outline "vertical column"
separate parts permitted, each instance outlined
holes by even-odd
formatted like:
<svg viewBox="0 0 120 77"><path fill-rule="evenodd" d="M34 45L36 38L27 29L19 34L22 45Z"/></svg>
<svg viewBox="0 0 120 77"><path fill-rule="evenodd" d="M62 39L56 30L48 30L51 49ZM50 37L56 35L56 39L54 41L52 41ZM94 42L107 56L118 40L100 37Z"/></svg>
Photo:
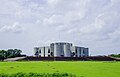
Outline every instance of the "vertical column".
<svg viewBox="0 0 120 77"><path fill-rule="evenodd" d="M45 49L45 57L48 57L48 50L46 46Z"/></svg>
<svg viewBox="0 0 120 77"><path fill-rule="evenodd" d="M45 47L45 57L50 57L50 48L49 47Z"/></svg>
<svg viewBox="0 0 120 77"><path fill-rule="evenodd" d="M84 53L84 48L82 46L81 48L81 56L82 58L84 56L83 51Z"/></svg>
<svg viewBox="0 0 120 77"><path fill-rule="evenodd" d="M44 55L45 50L44 47L41 47L41 57L44 57L45 53Z"/></svg>
<svg viewBox="0 0 120 77"><path fill-rule="evenodd" d="M56 57L60 57L61 53L60 49L61 51L60 46L58 43L55 43L54 48L54 56Z"/></svg>
<svg viewBox="0 0 120 77"><path fill-rule="evenodd" d="M76 53L75 55L75 47L71 47L71 56L74 57L75 57Z"/></svg>
<svg viewBox="0 0 120 77"><path fill-rule="evenodd" d="M69 43L65 44L64 45L64 56L67 57L71 57L71 47Z"/></svg>
<svg viewBox="0 0 120 77"><path fill-rule="evenodd" d="M52 44L54 43L50 44L50 55L53 56L54 56L54 44Z"/></svg>
<svg viewBox="0 0 120 77"><path fill-rule="evenodd" d="M78 57L78 50L76 46L75 49L75 57Z"/></svg>
<svg viewBox="0 0 120 77"><path fill-rule="evenodd" d="M77 58L78 57L82 56L80 54L81 49L80 51L80 47L77 48L78 54Z"/></svg>
<svg viewBox="0 0 120 77"><path fill-rule="evenodd" d="M84 54L85 56L89 56L89 49L88 48L84 48Z"/></svg>
<svg viewBox="0 0 120 77"><path fill-rule="evenodd" d="M39 56L40 58L41 56L41 50L40 46L38 50Z"/></svg>

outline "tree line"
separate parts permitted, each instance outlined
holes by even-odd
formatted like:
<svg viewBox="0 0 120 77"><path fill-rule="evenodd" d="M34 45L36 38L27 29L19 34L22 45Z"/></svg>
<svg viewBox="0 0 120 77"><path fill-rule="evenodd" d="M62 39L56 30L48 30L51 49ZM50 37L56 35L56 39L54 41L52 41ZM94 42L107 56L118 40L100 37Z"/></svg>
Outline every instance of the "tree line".
<svg viewBox="0 0 120 77"><path fill-rule="evenodd" d="M118 58L120 58L120 54L111 54L110 56Z"/></svg>
<svg viewBox="0 0 120 77"><path fill-rule="evenodd" d="M0 60L3 60L7 58L12 58L21 56L22 51L19 49L9 49L7 50L0 50Z"/></svg>

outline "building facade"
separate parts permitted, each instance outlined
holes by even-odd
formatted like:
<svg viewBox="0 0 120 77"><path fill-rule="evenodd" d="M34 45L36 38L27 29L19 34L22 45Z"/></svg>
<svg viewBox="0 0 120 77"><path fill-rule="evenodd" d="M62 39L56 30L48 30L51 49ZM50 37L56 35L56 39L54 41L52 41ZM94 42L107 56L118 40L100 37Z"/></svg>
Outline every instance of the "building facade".
<svg viewBox="0 0 120 77"><path fill-rule="evenodd" d="M51 43L50 46L42 47L35 47L34 50L35 56L44 57L85 57L89 56L89 48L75 46L74 47L72 43L68 43L60 42L58 43Z"/></svg>

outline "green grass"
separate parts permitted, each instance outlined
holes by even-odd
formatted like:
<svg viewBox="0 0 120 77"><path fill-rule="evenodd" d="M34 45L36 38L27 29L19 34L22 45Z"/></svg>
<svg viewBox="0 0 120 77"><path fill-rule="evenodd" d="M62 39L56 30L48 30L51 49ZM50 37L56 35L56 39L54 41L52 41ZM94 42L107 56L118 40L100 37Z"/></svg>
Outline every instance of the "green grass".
<svg viewBox="0 0 120 77"><path fill-rule="evenodd" d="M27 73L31 72L36 73L71 73L78 76L83 77L120 77L120 62L88 62L90 61L84 62L85 61L79 62L69 62L71 61L67 62L63 61L64 62L0 62L0 73L7 73L11 74L12 73L22 72Z"/></svg>

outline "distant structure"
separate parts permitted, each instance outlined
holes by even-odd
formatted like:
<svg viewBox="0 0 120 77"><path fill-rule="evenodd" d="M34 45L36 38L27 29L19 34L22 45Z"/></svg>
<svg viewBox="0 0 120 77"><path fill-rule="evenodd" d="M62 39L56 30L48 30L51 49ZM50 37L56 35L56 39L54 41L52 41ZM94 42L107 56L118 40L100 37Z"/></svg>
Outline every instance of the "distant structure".
<svg viewBox="0 0 120 77"><path fill-rule="evenodd" d="M77 46L73 46L73 44L71 43L60 42L56 43L51 43L50 46L42 47L35 47L34 50L35 56L42 57L85 57L89 56L89 48L81 47Z"/></svg>

